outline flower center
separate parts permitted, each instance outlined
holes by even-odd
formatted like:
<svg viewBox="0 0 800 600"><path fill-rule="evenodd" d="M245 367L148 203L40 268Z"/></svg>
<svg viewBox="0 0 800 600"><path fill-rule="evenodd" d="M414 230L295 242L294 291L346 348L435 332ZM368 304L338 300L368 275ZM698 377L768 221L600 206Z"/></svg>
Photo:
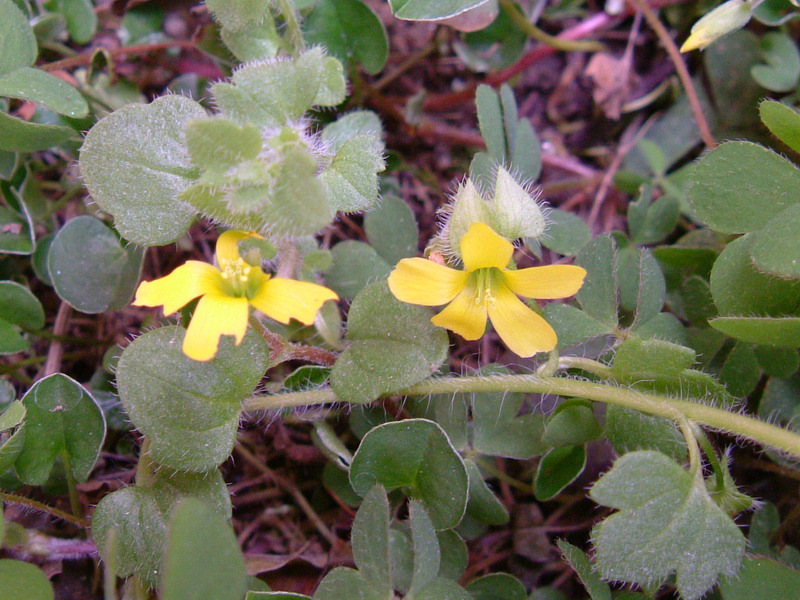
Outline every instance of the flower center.
<svg viewBox="0 0 800 600"><path fill-rule="evenodd" d="M219 265L222 277L227 284L230 295L236 297L244 297L246 294L251 273L254 268L241 258L231 259L223 258L219 260Z"/></svg>
<svg viewBox="0 0 800 600"><path fill-rule="evenodd" d="M474 301L477 305L488 306L494 307L497 300L494 293L499 282L500 271L494 267L483 268L478 269L472 273L472 283L475 292Z"/></svg>

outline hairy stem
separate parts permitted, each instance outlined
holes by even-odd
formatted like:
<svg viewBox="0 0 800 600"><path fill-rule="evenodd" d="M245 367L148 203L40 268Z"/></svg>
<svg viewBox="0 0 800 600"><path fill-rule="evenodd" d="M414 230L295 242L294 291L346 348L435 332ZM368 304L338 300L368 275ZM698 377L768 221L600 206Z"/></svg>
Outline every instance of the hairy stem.
<svg viewBox="0 0 800 600"><path fill-rule="evenodd" d="M561 377L539 377L532 375L499 375L485 377L449 377L430 379L398 391L396 395L426 396L424 395L482 392L513 392L546 394L584 398L594 401L623 406L648 414L675 420L677 412L689 420L714 429L725 431L774 448L800 458L800 435L777 426L760 421L753 417L732 412L706 404L643 392L610 384L596 383ZM254 396L244 401L244 409L248 411L275 410L289 407L324 404L340 401L331 389L324 389L265 396Z"/></svg>

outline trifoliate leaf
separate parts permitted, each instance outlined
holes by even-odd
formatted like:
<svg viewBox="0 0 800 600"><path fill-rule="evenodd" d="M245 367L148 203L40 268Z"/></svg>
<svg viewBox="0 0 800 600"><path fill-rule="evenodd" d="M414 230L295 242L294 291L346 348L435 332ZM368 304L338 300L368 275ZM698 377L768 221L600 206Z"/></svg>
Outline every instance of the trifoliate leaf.
<svg viewBox="0 0 800 600"><path fill-rule="evenodd" d="M620 510L594 527L592 535L599 572L604 579L634 583L649 587L658 584L675 572L677 589L685 600L698 600L713 586L721 575L733 576L740 566L746 546L745 539L738 527L710 497L702 480L686 471L663 454L652 451L638 451L623 455L614 465L591 489L590 496L599 504Z"/></svg>

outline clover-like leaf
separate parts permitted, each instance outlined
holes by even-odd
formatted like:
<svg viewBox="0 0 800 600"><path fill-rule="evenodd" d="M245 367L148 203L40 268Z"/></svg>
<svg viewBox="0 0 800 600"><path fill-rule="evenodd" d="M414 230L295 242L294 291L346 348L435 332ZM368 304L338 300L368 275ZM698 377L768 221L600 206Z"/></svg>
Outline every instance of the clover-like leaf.
<svg viewBox="0 0 800 600"><path fill-rule="evenodd" d="M410 419L377 426L365 435L353 459L350 471L350 481L355 491L364 496L375 484L380 484L390 491L399 488L407 489L409 494L420 499L437 529L453 528L460 521L466 508L468 487L468 475L462 459L452 446L444 432L436 423L422 419Z"/></svg>
<svg viewBox="0 0 800 600"><path fill-rule="evenodd" d="M605 519L594 528L592 538L596 551L596 561L599 572L604 579L634 583L649 587L659 584L670 574L675 573L677 588L685 600L698 600L713 586L721 575L733 576L737 571L744 555L746 541L738 527L710 497L703 481L685 470L664 455L653 451L636 451L624 455L616 461L612 469L593 485L589 495L601 505L616 508L619 512Z"/></svg>
<svg viewBox="0 0 800 600"><path fill-rule="evenodd" d="M47 480L57 458L61 458L77 481L86 481L97 459L105 437L106 425L103 414L95 400L80 384L63 374L57 373L36 381L21 400L26 409L24 446L15 463L16 471L22 481L31 485L43 485Z"/></svg>

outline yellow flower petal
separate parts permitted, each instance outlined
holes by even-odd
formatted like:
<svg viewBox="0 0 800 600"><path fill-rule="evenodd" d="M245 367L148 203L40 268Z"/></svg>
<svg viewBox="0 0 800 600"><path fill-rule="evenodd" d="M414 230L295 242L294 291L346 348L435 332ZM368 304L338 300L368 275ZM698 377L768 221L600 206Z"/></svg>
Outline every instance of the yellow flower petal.
<svg viewBox="0 0 800 600"><path fill-rule="evenodd" d="M198 361L207 361L214 357L218 348L220 335L231 335L235 336L237 346L241 342L247 330L249 309L247 299L228 296L215 293L210 293L203 296L199 302L195 311L183 342L183 352L189 357Z"/></svg>
<svg viewBox="0 0 800 600"><path fill-rule="evenodd" d="M426 306L435 306L448 303L463 289L469 276L467 272L456 270L422 258L408 258L400 260L389 276L388 283L391 292L399 301Z"/></svg>
<svg viewBox="0 0 800 600"><path fill-rule="evenodd" d="M261 239L262 237L254 232L250 232L235 230L230 230L222 233L219 237L216 244L215 253L218 264L220 259L235 260L240 258L238 247L239 242L250 237L255 237Z"/></svg>
<svg viewBox="0 0 800 600"><path fill-rule="evenodd" d="M480 268L495 267L503 270L507 267L513 253L513 245L493 231L490 227L483 223L477 222L472 224L467 232L461 239L460 247L463 261L466 271L473 271Z"/></svg>
<svg viewBox="0 0 800 600"><path fill-rule="evenodd" d="M279 322L286 324L293 318L306 325L311 325L314 321L317 312L326 300L337 300L338 296L331 290L323 286L312 283L283 278L270 278L264 282L250 303L266 315Z"/></svg>
<svg viewBox="0 0 800 600"><path fill-rule="evenodd" d="M488 303L488 315L495 329L502 340L511 351L522 357L528 357L540 352L548 352L555 348L557 341L556 333L546 321L527 306L505 286L498 285L492 288L493 300Z"/></svg>
<svg viewBox="0 0 800 600"><path fill-rule="evenodd" d="M502 272L508 288L514 293L528 298L547 299L565 298L573 295L581 288L586 272L582 267L571 265L549 265L551 266L533 267L514 271L508 270Z"/></svg>
<svg viewBox="0 0 800 600"><path fill-rule="evenodd" d="M133 304L139 306L157 307L163 305L165 315L172 314L195 298L206 293L221 292L223 283L220 271L210 264L197 261L188 261L163 278L147 282L142 282L138 288Z"/></svg>
<svg viewBox="0 0 800 600"><path fill-rule="evenodd" d="M474 340L480 338L484 333L486 326L487 311L485 303L478 301L477 293L474 285L468 285L463 291L459 293L451 303L431 319L434 325L452 330L467 340Z"/></svg>

